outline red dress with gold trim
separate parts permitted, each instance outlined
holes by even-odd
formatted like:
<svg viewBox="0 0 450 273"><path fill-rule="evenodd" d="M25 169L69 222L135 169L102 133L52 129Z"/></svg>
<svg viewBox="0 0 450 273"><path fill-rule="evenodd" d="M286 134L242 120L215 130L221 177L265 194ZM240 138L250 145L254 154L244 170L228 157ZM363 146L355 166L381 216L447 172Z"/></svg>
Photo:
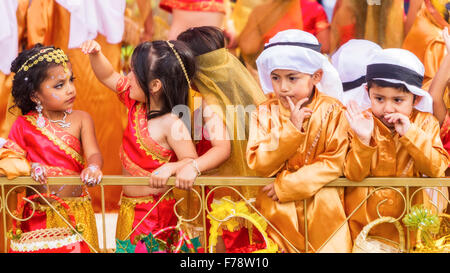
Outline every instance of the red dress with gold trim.
<svg viewBox="0 0 450 273"><path fill-rule="evenodd" d="M123 135L123 140L120 149L120 156L122 163L124 169L133 176L150 176L151 172L168 162L176 161L176 157L174 152L163 147L153 140L148 129L148 122L146 114L146 105L130 98L130 85L127 77L122 77L117 84L116 89L119 100L128 108L128 123ZM124 234L128 234L141 220L159 199L162 195L155 195L148 197L129 197L125 196L122 199L117 226L117 234L119 238ZM130 237L132 243L136 235L154 233L167 226L176 224L177 219L173 211L173 207L175 203L175 199L171 196L161 201L158 205L133 233ZM128 215L132 215L132 219L128 219ZM132 221L132 226L127 225ZM131 207L132 212L128 211Z"/></svg>
<svg viewBox="0 0 450 273"><path fill-rule="evenodd" d="M42 128L37 125L38 114L34 111L22 116L19 116L13 124L6 142L4 148L11 149L25 157L29 162L38 163L44 166L47 172L47 177L63 176L67 175L78 176L84 168L85 162L82 152L82 146L80 140L76 137L54 125L45 117L45 124ZM62 198L68 203L70 208L76 219L76 222L84 225L85 229L83 236L94 248L98 248L98 242L95 218L90 199L82 192L80 197ZM38 229L61 226L65 226L59 218L53 213L49 215L46 206L39 206L36 210L27 203L25 207L19 206L20 210L17 212L25 218L34 215L30 219L21 223L21 231L26 232ZM59 188L59 186L52 186Z"/></svg>
<svg viewBox="0 0 450 273"><path fill-rule="evenodd" d="M74 136L60 129L51 123L45 118L45 125L42 129L36 125L38 114L34 112L30 112L29 114L18 117L11 129L6 143L4 147L14 150L22 154L31 162L35 162L45 166L47 171L47 176L79 175L84 167L84 159L82 155L81 144L79 140Z"/></svg>

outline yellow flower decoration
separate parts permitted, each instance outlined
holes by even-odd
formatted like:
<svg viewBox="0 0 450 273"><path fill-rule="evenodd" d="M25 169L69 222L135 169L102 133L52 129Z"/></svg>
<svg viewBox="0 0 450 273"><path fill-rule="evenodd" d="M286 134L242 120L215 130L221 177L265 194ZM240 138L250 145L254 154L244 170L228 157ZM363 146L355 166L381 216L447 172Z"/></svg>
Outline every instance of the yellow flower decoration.
<svg viewBox="0 0 450 273"><path fill-rule="evenodd" d="M263 218L256 213L251 213L249 209L244 201L233 202L229 196L227 196L211 204L212 209L209 215L207 216L210 220L211 224L209 242L211 252L214 251L217 244L217 240L218 236L222 235L222 225L226 226L228 230L233 231L237 230L241 225L241 221L246 220L253 224L254 227L258 229L266 241L266 249L255 251L255 253L274 253L278 251L278 247L268 236L266 232L267 224Z"/></svg>

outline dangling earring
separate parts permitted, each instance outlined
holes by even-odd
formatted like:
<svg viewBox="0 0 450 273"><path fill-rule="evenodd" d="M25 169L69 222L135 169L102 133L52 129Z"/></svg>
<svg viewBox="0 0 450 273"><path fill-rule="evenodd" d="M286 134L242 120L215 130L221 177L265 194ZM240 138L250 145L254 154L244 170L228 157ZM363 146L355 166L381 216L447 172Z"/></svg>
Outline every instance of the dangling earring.
<svg viewBox="0 0 450 273"><path fill-rule="evenodd" d="M41 101L38 101L36 107L36 111L38 112L37 125L39 128L43 128L45 125L45 120L42 114L43 107L42 106L40 102Z"/></svg>

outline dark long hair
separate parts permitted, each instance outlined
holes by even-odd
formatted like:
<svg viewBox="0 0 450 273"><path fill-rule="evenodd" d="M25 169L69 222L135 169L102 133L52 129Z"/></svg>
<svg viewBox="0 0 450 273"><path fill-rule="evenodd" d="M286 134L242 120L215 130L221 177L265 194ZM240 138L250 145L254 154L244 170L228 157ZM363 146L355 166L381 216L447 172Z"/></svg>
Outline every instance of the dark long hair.
<svg viewBox="0 0 450 273"><path fill-rule="evenodd" d="M191 49L194 53L195 56L197 56L225 47L225 37L221 29L213 26L203 26L191 28L183 32L178 35L177 39L186 43Z"/></svg>
<svg viewBox="0 0 450 273"><path fill-rule="evenodd" d="M175 54L166 41L153 41L142 43L136 47L132 55L131 64L133 71L140 86L144 92L146 98L147 112L147 119L158 117L171 112L174 107L178 105L188 105L189 85L187 81L181 65ZM195 72L196 67L193 53L182 41L169 41L174 45L174 49L178 54L186 70L187 77L191 80ZM162 84L163 107L159 110L155 110L149 109L150 103L150 96L149 83L155 79L159 79Z"/></svg>
<svg viewBox="0 0 450 273"><path fill-rule="evenodd" d="M47 76L47 72L50 67L60 65L52 62L39 61L26 71L24 69L20 70L21 67L33 56L48 48L54 48L53 46L45 47L41 44L37 43L33 48L21 52L13 61L11 65L11 72L15 73L12 83L12 94L14 101L14 105L9 108L10 111L13 107L17 107L21 110L22 114L26 114L35 108L36 104L31 99L39 89L41 84ZM46 53L42 53L43 56ZM39 55L35 59L38 59Z"/></svg>

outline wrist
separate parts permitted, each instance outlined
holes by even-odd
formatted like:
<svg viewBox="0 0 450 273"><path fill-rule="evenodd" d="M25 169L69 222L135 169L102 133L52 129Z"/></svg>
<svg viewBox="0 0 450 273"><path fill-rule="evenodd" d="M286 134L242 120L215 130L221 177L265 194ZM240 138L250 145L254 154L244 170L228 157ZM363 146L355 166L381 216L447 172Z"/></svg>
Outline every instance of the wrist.
<svg viewBox="0 0 450 273"><path fill-rule="evenodd" d="M200 167L199 169L198 162L194 159L193 159L190 164L191 165L192 165L197 172L197 176L200 176L201 174Z"/></svg>

